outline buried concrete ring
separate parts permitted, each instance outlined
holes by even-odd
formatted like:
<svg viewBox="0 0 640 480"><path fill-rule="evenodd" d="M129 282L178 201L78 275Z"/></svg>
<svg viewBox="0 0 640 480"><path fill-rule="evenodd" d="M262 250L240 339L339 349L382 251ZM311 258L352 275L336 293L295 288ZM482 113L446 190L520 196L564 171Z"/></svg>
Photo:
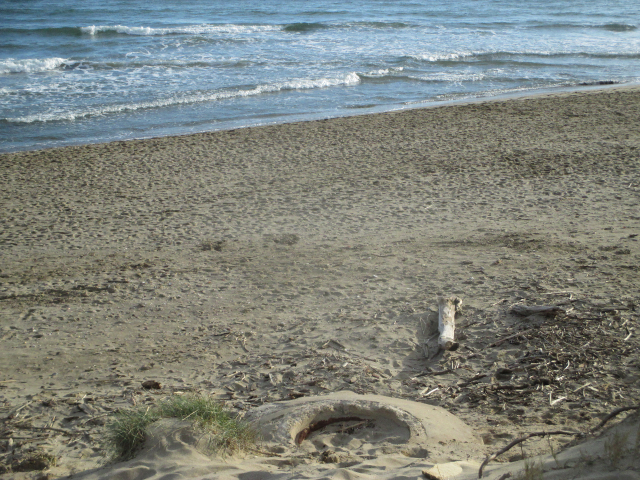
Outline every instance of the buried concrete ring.
<svg viewBox="0 0 640 480"><path fill-rule="evenodd" d="M287 453L299 450L309 451L318 450L325 447L310 441L315 432L321 432L330 426L338 423L349 424L338 432L353 432L358 426L361 430L368 454L401 452L405 455L425 458L446 460L465 459L478 454L482 451L482 444L470 427L449 412L437 406L377 395L359 395L345 390L325 396L306 397L263 405L247 413L245 419L254 425L261 435L266 448L274 452Z"/></svg>

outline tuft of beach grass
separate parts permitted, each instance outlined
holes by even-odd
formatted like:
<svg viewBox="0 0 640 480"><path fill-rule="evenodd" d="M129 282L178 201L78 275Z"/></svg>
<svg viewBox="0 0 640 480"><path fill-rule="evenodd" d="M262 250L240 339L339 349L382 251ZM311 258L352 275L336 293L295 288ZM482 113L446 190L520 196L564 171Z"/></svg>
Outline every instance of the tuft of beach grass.
<svg viewBox="0 0 640 480"><path fill-rule="evenodd" d="M629 437L629 433L621 433L617 431L607 439L604 444L604 451L606 457L614 468L617 468L623 458L629 451L627 444Z"/></svg>
<svg viewBox="0 0 640 480"><path fill-rule="evenodd" d="M515 480L542 480L543 478L544 471L541 463L537 463L526 458L524 464L524 469L515 476Z"/></svg>
<svg viewBox="0 0 640 480"><path fill-rule="evenodd" d="M240 420L230 412L224 409L222 405L211 398L203 395L172 396L153 407L149 407L117 412L113 421L107 425L106 446L111 458L115 461L131 459L142 446L146 438L147 428L153 423L164 418L176 418L186 421L190 421L198 430L207 435L208 439L208 450L212 453L231 453L245 449L254 445L257 439L257 434L247 423Z"/></svg>

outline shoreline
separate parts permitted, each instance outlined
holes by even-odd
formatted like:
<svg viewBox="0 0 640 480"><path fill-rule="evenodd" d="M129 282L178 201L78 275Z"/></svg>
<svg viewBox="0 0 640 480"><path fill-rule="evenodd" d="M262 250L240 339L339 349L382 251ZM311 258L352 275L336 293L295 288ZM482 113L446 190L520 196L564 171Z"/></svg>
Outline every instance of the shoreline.
<svg viewBox="0 0 640 480"><path fill-rule="evenodd" d="M209 393L240 414L276 401L348 390L444 407L471 427L490 454L522 434L552 428L582 430L593 427L613 409L640 403L638 266L640 262L640 87L622 87L400 111L187 135L0 154L0 169L0 335L0 414L7 439L0 442L0 465L9 465L35 448L58 458L52 477L77 473L100 465L105 422L116 409L153 406L167 396L189 392ZM440 294L462 298L458 350L425 356L424 345L437 314L436 297ZM277 468L262 457L229 460L229 478L239 478L241 473L329 468L311 454L303 460L284 458ZM368 461L365 448L341 444L334 447L357 463L330 465L348 476ZM520 305L557 305L562 315L519 317L510 309ZM565 447L567 439L527 441L527 455ZM163 386L154 392L140 387L148 379ZM33 478L27 474L0 474L0 478Z"/></svg>
<svg viewBox="0 0 640 480"><path fill-rule="evenodd" d="M5 151L0 151L0 155L15 153L26 152L92 145L106 144L116 142L140 141L164 138L170 138L229 131L248 128L256 128L287 124L330 120L334 119L366 116L408 111L418 109L430 109L451 106L490 102L524 98L534 98L539 96L560 95L569 95L575 93L597 92L601 90L618 89L631 89L640 88L640 83L624 83L604 84L600 81L592 85L578 85L562 87L543 88L536 90L528 90L521 92L515 92L452 100L444 100L440 101L428 100L400 106L380 106L372 112L347 114L335 116L316 118L311 114L301 115L299 119L289 121L285 120L268 123L259 123L188 133L109 140L102 142L72 144L53 147L35 148Z"/></svg>

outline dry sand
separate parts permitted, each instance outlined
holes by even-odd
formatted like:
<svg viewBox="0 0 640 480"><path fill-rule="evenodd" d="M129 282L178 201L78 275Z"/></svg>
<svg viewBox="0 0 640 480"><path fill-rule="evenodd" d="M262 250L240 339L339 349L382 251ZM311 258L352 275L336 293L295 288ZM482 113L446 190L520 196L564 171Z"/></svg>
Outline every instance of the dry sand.
<svg viewBox="0 0 640 480"><path fill-rule="evenodd" d="M4 473L0 478L51 478L99 466L104 424L117 408L154 404L170 394L193 391L211 393L241 413L277 401L341 391L380 395L442 407L467 424L481 442L473 455L452 448L450 461L471 461L459 475L471 475L481 459L523 433L552 429L588 430L613 409L640 403L640 273L640 89L634 87L557 94L193 135L0 155L0 464L16 467L29 451L37 449L56 455L58 465L44 472ZM273 458L258 454L225 459L225 478L412 478L434 465L424 452L371 457L360 445L343 441L327 454L329 440L316 448ZM460 348L453 352L424 351L436 317L438 293L463 298L457 331ZM598 470L632 469L618 478L638 478L638 455L627 456L615 465L601 438L598 449L571 458ZM521 317L510 312L515 304L560 306L556 316ZM526 441L526 456L557 451L570 437ZM518 447L492 462L493 468L523 467ZM149 464L120 478L162 478L163 455L154 457L159 470L151 473ZM161 382L161 390L143 390L145 379ZM205 459L201 475L218 478Z"/></svg>

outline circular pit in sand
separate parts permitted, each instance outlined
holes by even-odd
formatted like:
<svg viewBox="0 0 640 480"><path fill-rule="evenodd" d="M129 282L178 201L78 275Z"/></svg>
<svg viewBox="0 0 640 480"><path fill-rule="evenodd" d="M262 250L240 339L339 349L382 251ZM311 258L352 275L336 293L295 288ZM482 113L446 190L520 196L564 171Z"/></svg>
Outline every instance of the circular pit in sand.
<svg viewBox="0 0 640 480"><path fill-rule="evenodd" d="M323 453L330 450L354 456L363 457L394 453L401 453L407 456L425 458L436 461L473 456L481 450L481 443L470 427L449 412L437 406L377 395L360 395L346 391L323 396L307 397L264 405L249 412L245 419L253 424L260 433L266 448L279 453L292 453L296 451Z"/></svg>

